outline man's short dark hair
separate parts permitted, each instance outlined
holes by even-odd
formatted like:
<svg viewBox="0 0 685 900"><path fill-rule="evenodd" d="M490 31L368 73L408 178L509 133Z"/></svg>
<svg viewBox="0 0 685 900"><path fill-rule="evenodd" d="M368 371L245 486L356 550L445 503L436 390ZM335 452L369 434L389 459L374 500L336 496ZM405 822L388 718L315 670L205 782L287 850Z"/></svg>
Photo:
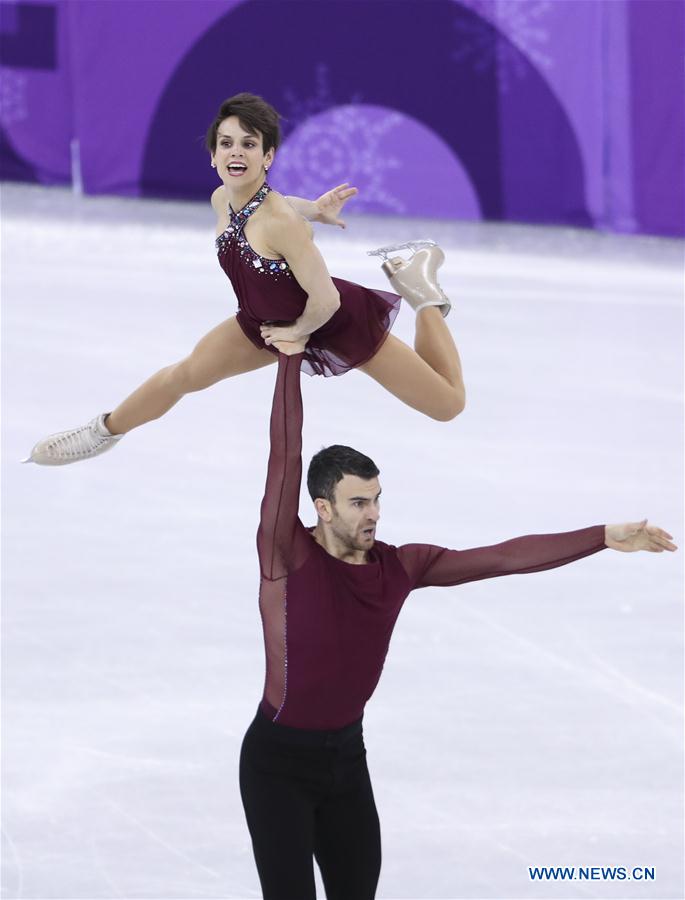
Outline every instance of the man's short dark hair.
<svg viewBox="0 0 685 900"><path fill-rule="evenodd" d="M307 478L307 487L312 500L321 498L334 502L335 489L337 484L346 475L352 475L369 480L379 475L379 469L370 458L352 448L341 445L332 445L319 451L312 459L309 466Z"/></svg>
<svg viewBox="0 0 685 900"><path fill-rule="evenodd" d="M281 118L276 110L260 96L243 92L224 101L221 105L215 119L209 127L206 136L205 146L212 153L216 152L218 127L223 120L231 116L237 116L241 127L247 132L256 136L259 132L262 136L263 150L265 154L272 148L277 149L281 139L279 120Z"/></svg>

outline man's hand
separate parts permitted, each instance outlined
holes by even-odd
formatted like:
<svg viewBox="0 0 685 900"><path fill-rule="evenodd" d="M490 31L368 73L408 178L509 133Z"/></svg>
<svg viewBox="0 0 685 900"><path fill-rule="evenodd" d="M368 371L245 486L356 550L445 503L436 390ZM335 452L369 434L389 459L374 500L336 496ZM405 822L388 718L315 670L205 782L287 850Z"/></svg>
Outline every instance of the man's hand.
<svg viewBox="0 0 685 900"><path fill-rule="evenodd" d="M303 352L309 339L309 334L303 335L299 332L296 322L288 323L265 322L260 327L265 344L274 346L279 352L289 356Z"/></svg>
<svg viewBox="0 0 685 900"><path fill-rule="evenodd" d="M660 553L666 550L673 552L678 548L672 542L672 536L662 529L655 526L648 525L646 519L640 522L605 526L605 545L612 549L625 552L633 552L643 550Z"/></svg>
<svg viewBox="0 0 685 900"><path fill-rule="evenodd" d="M308 335L303 338L293 341L285 341L276 340L272 341L272 345L281 353L287 356L295 355L303 352L308 341L309 337Z"/></svg>
<svg viewBox="0 0 685 900"><path fill-rule="evenodd" d="M339 218L340 212L348 199L358 193L357 187L348 187L349 183L344 183L323 194L314 202L318 212L316 220L324 224L336 225L344 229L346 226L345 222Z"/></svg>
<svg viewBox="0 0 685 900"><path fill-rule="evenodd" d="M272 345L277 346L278 343L302 343L302 350L307 342L309 335L303 335L298 326L297 321L290 323L263 322L260 327L261 336L266 346Z"/></svg>

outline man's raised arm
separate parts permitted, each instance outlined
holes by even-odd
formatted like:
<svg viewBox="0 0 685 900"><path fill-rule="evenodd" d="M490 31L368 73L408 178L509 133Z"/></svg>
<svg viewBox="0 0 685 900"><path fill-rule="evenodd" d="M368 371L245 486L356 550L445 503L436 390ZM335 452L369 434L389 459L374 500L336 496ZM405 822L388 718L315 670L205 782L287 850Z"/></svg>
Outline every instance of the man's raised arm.
<svg viewBox="0 0 685 900"><path fill-rule="evenodd" d="M270 422L270 450L265 491L261 507L260 523L257 535L257 544L262 576L269 580L284 578L300 561L307 536L298 518L299 498L302 468L301 456L303 412L300 382L300 369L303 356L302 350L292 353L304 343L283 345L291 355L279 351L277 375Z"/></svg>

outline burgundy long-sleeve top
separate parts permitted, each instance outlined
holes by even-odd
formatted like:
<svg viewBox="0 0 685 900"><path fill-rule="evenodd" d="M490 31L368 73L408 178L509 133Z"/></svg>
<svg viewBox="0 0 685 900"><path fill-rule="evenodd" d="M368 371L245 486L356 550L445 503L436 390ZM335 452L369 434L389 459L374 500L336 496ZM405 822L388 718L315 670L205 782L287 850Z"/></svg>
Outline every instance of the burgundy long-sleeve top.
<svg viewBox="0 0 685 900"><path fill-rule="evenodd" d="M270 426L271 449L257 541L261 573L260 602L266 653L266 676L261 708L272 720L288 726L309 729L337 729L360 717L379 680L395 623L406 597L415 589L430 586L448 586L505 575L529 573L561 566L605 549L603 524L565 533L523 536L492 546L461 550L416 543L396 547L376 540L363 565L347 563L327 553L300 521L298 512L302 465L301 455L303 411L300 384L301 354L288 357L280 353Z"/></svg>

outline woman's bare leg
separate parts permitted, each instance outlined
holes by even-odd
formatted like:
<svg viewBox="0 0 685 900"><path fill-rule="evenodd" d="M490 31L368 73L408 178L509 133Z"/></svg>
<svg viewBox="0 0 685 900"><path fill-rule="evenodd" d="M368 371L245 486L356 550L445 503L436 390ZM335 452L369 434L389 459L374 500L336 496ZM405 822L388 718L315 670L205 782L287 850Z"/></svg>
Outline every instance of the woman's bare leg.
<svg viewBox="0 0 685 900"><path fill-rule="evenodd" d="M245 335L233 316L219 325L202 338L188 357L157 372L123 401L106 419L107 429L113 434L123 434L147 422L161 417L187 393L202 390L224 379L260 368L276 361L276 356L266 349L258 349Z"/></svg>
<svg viewBox="0 0 685 900"><path fill-rule="evenodd" d="M454 418L464 409L465 395L460 358L455 343L439 308L427 307L417 312L414 350L389 333L376 355L360 368L409 406L439 421L448 421Z"/></svg>

